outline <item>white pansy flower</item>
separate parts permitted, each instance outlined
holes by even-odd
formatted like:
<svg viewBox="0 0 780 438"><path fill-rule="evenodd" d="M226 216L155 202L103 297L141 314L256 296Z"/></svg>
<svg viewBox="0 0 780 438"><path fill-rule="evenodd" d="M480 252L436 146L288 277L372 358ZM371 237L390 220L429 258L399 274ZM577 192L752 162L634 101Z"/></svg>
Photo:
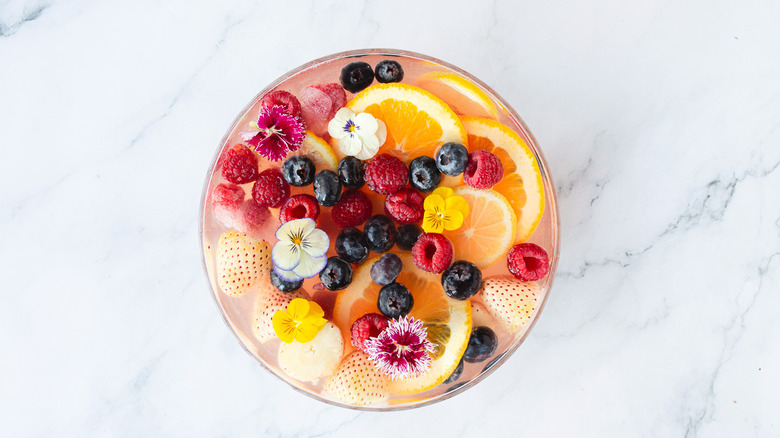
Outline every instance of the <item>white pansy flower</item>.
<svg viewBox="0 0 780 438"><path fill-rule="evenodd" d="M377 153L380 146L385 142L387 135L387 129L383 121L377 119L369 113L356 113L346 107L339 109L328 125L328 132L330 136L338 140L338 146L342 153L363 160L369 159Z"/></svg>
<svg viewBox="0 0 780 438"><path fill-rule="evenodd" d="M326 253L330 244L329 238L325 232L316 228L316 222L309 218L290 220L281 225L276 232L276 237L279 241L274 246L271 253L274 270L279 276L288 281L297 281L304 278L310 278L318 274L324 267L327 261Z"/></svg>

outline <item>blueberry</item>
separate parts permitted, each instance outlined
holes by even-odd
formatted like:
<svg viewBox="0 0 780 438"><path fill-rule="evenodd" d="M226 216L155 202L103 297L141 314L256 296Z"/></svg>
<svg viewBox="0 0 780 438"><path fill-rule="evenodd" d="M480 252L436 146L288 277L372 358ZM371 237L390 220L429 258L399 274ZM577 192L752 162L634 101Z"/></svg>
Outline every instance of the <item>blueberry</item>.
<svg viewBox="0 0 780 438"><path fill-rule="evenodd" d="M319 274L320 280L325 287L332 291L340 290L345 288L351 283L353 273L352 266L347 262L339 257L332 256L328 258L325 266Z"/></svg>
<svg viewBox="0 0 780 438"><path fill-rule="evenodd" d="M444 290L449 297L461 300L468 299L477 293L481 287L482 277L481 271L473 263L466 261L456 261L445 270L441 276L441 283Z"/></svg>
<svg viewBox="0 0 780 438"><path fill-rule="evenodd" d="M473 329L465 352L463 358L466 362L473 363L481 362L487 359L496 351L497 345L497 338L493 330L488 327L482 326Z"/></svg>
<svg viewBox="0 0 780 438"><path fill-rule="evenodd" d="M452 383L458 380L462 373L463 369L463 359L462 357L456 368L448 378L441 383L446 384Z"/></svg>
<svg viewBox="0 0 780 438"><path fill-rule="evenodd" d="M410 163L409 172L409 182L412 187L421 192L431 192L438 186L441 181L441 173L437 167L436 162L433 158L426 156L421 156L416 158Z"/></svg>
<svg viewBox="0 0 780 438"><path fill-rule="evenodd" d="M395 254L383 254L380 259L372 264L370 271L370 275L374 283L381 286L384 286L394 282L400 273L403 267L401 259Z"/></svg>
<svg viewBox="0 0 780 438"><path fill-rule="evenodd" d="M400 64L393 60L383 60L376 65L375 71L375 75L378 82L382 83L401 82L404 76L404 72Z"/></svg>
<svg viewBox="0 0 780 438"><path fill-rule="evenodd" d="M363 231L365 237L368 244L368 249L376 253L383 253L389 251L395 243L397 231L393 221L385 215L374 215L366 221Z"/></svg>
<svg viewBox="0 0 780 438"><path fill-rule="evenodd" d="M435 158L436 164L441 173L450 176L456 176L463 173L468 163L468 150L462 144L450 142L442 145L436 153Z"/></svg>
<svg viewBox="0 0 780 438"><path fill-rule="evenodd" d="M314 181L316 169L313 162L310 158L303 156L294 156L287 159L283 164L282 169L283 177L291 186L302 187L310 184Z"/></svg>
<svg viewBox="0 0 780 438"><path fill-rule="evenodd" d="M292 292L299 289L303 283L303 279L296 282L291 282L283 279L278 276L274 270L271 270L270 274L270 278L272 285L282 292Z"/></svg>
<svg viewBox="0 0 780 438"><path fill-rule="evenodd" d="M340 82L344 89L352 93L356 93L368 87L374 81L374 74L372 68L368 63L362 62L353 62L346 65L342 70L340 76Z"/></svg>
<svg viewBox="0 0 780 438"><path fill-rule="evenodd" d="M320 205L328 207L334 206L340 199L342 191L342 186L336 173L326 169L317 173L314 179L314 196Z"/></svg>
<svg viewBox="0 0 780 438"><path fill-rule="evenodd" d="M365 165L364 162L352 156L347 156L340 161L338 167L338 175L340 180L344 187L352 189L359 189L365 184L364 175L364 169Z"/></svg>
<svg viewBox="0 0 780 438"><path fill-rule="evenodd" d="M410 251L422 233L420 227L414 224L406 224L408 225L403 225L397 228L396 245L401 249L406 251Z"/></svg>
<svg viewBox="0 0 780 438"><path fill-rule="evenodd" d="M341 258L350 263L359 264L366 260L369 254L368 244L362 232L356 228L352 227L341 229L336 239L335 246L335 250Z"/></svg>
<svg viewBox="0 0 780 438"><path fill-rule="evenodd" d="M392 283L382 287L380 290L377 303L377 307L384 316L392 319L404 316L412 309L414 302L412 295L404 285L397 283Z"/></svg>

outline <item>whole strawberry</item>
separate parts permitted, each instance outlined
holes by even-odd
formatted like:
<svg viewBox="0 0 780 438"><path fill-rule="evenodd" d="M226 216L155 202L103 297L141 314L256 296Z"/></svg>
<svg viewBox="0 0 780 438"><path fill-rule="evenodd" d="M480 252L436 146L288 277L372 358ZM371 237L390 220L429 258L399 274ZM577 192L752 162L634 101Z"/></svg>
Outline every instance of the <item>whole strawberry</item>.
<svg viewBox="0 0 780 438"><path fill-rule="evenodd" d="M511 276L499 276L485 280L480 295L487 311L509 332L517 332L525 328L531 323L540 303L540 288L535 282L528 282L520 281Z"/></svg>
<svg viewBox="0 0 780 438"><path fill-rule="evenodd" d="M241 296L267 278L272 264L271 259L271 246L266 242L256 240L245 233L234 231L226 231L220 238L217 249L216 262L217 283L220 289L229 296Z"/></svg>
<svg viewBox="0 0 780 438"><path fill-rule="evenodd" d="M388 396L388 378L376 368L374 363L365 352L359 350L352 353L343 360L334 374L325 385L326 391L339 401L349 405L360 406L372 405L387 400Z"/></svg>

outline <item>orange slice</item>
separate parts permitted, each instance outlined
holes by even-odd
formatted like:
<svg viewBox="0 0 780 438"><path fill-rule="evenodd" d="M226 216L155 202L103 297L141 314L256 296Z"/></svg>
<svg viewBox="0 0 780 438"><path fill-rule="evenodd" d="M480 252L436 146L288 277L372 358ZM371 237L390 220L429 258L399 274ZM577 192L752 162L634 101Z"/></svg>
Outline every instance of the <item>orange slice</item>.
<svg viewBox="0 0 780 438"><path fill-rule="evenodd" d="M468 80L454 73L448 72L429 72L419 77L414 84L430 92L444 101L457 113L461 115L485 117L495 119L499 118L496 106L491 99L480 87Z"/></svg>
<svg viewBox="0 0 780 438"><path fill-rule="evenodd" d="M454 260L467 260L482 268L490 265L505 255L513 244L516 233L516 216L509 203L504 196L493 190L479 190L466 186L459 186L454 189L454 194L463 197L469 205L469 213L466 217L461 227L453 231L445 231L444 234L451 240L454 250Z"/></svg>
<svg viewBox="0 0 780 438"><path fill-rule="evenodd" d="M390 381L390 392L398 394L414 394L433 388L449 377L457 366L467 346L471 331L471 305L469 300L457 300L449 298L442 289L438 275L422 271L415 267L410 253L397 253L403 262L404 268L396 281L409 288L414 300L414 305L409 315L423 321L428 333L428 339L436 345L431 368L424 374L416 378ZM350 329L355 320L367 313L380 313L376 305L380 287L373 283L370 277L370 267L379 258L375 258L366 261L354 272L352 284L338 294L334 307L333 322L341 328L345 343L345 354L352 350Z"/></svg>
<svg viewBox="0 0 780 438"><path fill-rule="evenodd" d="M437 147L446 142L466 143L466 132L458 116L449 106L429 92L414 86L398 83L389 83L370 86L356 95L347 103L347 107L356 112L367 112L384 122L387 128L387 139L380 152L389 152L407 161L422 155L434 156Z"/></svg>
<svg viewBox="0 0 780 438"><path fill-rule="evenodd" d="M469 151L484 149L494 153L501 161L504 168L504 178L496 185L492 189L504 196L511 206L518 220L514 242L521 242L530 238L540 221L543 214L545 203L544 189L539 165L533 153L523 139L515 132L506 126L496 121L478 117L462 117L463 122L468 134L468 146Z"/></svg>

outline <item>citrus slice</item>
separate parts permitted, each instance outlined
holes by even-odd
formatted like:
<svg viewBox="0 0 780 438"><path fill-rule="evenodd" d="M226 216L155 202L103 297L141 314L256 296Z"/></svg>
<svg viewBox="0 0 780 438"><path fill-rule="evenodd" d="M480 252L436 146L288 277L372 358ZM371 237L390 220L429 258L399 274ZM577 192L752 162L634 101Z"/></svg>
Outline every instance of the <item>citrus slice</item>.
<svg viewBox="0 0 780 438"><path fill-rule="evenodd" d="M370 86L356 95L347 103L347 107L356 112L367 112L384 122L387 128L387 138L380 151L392 153L407 161L422 155L433 156L438 146L446 142L466 143L466 132L458 116L449 106L429 92L414 86L398 83L388 83Z"/></svg>
<svg viewBox="0 0 780 438"><path fill-rule="evenodd" d="M326 141L316 135L312 132L307 130L302 145L293 155L307 156L312 159L318 171L324 169L328 169L333 171L337 171L338 159L334 151Z"/></svg>
<svg viewBox="0 0 780 438"><path fill-rule="evenodd" d="M515 132L508 127L496 121L478 117L462 117L463 122L468 134L468 146L469 151L484 149L494 153L501 160L504 170L504 178L496 185L492 189L504 196L511 206L518 220L514 242L526 241L533 233L540 221L544 210L545 202L543 183L539 165L533 153L523 139Z"/></svg>
<svg viewBox="0 0 780 438"><path fill-rule="evenodd" d="M454 260L467 260L482 268L490 265L506 254L514 242L517 221L515 214L506 198L494 190L479 190L466 186L459 186L454 189L454 194L463 197L469 206L469 212L460 228L452 231L443 232L452 241L454 252Z"/></svg>
<svg viewBox="0 0 780 438"><path fill-rule="evenodd" d="M412 294L415 303L409 315L422 321L427 330L429 340L436 345L431 368L424 374L416 378L391 381L389 387L391 392L398 394L415 394L433 388L450 376L457 366L468 344L472 326L470 301L450 299L443 291L438 275L425 272L415 267L410 253L397 253L403 262L404 268L396 281L406 286ZM334 306L333 321L341 329L345 344L345 354L352 350L350 330L354 321L367 313L380 313L376 306L380 287L372 282L369 269L378 258L365 261L355 272L349 287L339 293Z"/></svg>
<svg viewBox="0 0 780 438"><path fill-rule="evenodd" d="M498 119L498 112L496 106L488 95L479 87L470 81L454 73L448 72L429 72L419 77L414 84L430 92L444 101L457 113L461 115L485 117Z"/></svg>

